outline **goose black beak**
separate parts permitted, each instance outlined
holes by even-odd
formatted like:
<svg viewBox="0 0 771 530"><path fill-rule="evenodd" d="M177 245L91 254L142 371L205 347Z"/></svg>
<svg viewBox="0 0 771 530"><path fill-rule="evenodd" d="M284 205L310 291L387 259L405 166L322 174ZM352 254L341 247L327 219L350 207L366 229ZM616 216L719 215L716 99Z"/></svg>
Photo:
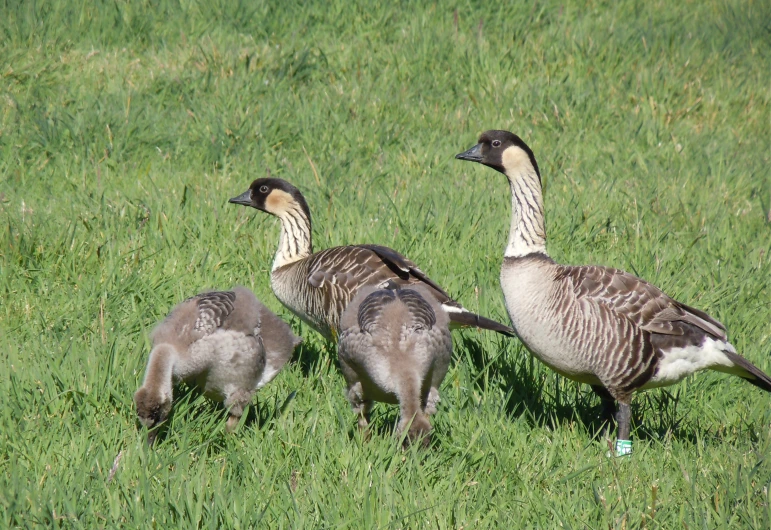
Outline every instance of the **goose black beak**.
<svg viewBox="0 0 771 530"><path fill-rule="evenodd" d="M239 205L251 206L251 190L247 190L247 191L236 197L229 199L228 203L241 204Z"/></svg>
<svg viewBox="0 0 771 530"><path fill-rule="evenodd" d="M456 155L455 158L457 159L476 162L481 162L483 157L482 156L482 143L476 145L464 152Z"/></svg>

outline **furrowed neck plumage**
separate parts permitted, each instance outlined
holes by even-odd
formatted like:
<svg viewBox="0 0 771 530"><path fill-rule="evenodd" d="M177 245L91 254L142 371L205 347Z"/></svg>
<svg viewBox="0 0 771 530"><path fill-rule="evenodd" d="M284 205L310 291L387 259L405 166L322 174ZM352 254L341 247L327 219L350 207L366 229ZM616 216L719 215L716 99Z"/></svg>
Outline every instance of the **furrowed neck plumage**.
<svg viewBox="0 0 771 530"><path fill-rule="evenodd" d="M272 269L274 271L279 268L307 257L313 253L311 235L311 222L309 214L296 202L291 202L283 209L275 214L281 220L281 231L278 249L275 256Z"/></svg>
<svg viewBox="0 0 771 530"><path fill-rule="evenodd" d="M160 344L154 348L151 352L144 383L143 386L149 388L154 393L166 396L172 396L173 379L172 381L174 366L177 360L177 353L174 348L166 344Z"/></svg>
<svg viewBox="0 0 771 530"><path fill-rule="evenodd" d="M502 161L505 174L509 180L511 191L512 211L511 224L508 243L504 255L508 257L521 257L536 253L546 254L546 235L545 231L543 199L540 178L527 153L517 147L506 149L503 154Z"/></svg>

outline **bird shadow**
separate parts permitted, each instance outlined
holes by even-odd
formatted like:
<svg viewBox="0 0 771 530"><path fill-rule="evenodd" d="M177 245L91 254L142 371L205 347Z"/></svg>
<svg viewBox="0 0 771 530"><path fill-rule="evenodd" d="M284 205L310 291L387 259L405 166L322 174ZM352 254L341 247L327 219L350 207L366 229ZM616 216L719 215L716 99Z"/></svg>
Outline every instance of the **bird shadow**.
<svg viewBox="0 0 771 530"><path fill-rule="evenodd" d="M282 400L278 394L274 395L273 400L268 400L254 399L252 404L248 406L246 414L242 427L246 428L255 427L259 430L263 429L267 425L276 421L283 415L297 394L297 390L293 390L286 396Z"/></svg>
<svg viewBox="0 0 771 530"><path fill-rule="evenodd" d="M538 366L539 362L521 345L514 346L519 350L511 353L511 346L504 346L499 355L492 359L486 354L479 341L472 337L461 335L461 342L469 360L476 372L475 383L483 392L490 386L494 386L502 391L505 398L503 410L511 420L524 417L531 427L555 429L562 425L577 422L581 423L593 439L611 438L615 436L615 421L606 421L602 400L589 386L577 383L560 376L550 377ZM673 438L693 444L706 436L713 437L720 434L700 431L680 405L681 397L679 389L672 390L658 389L635 395L632 404L632 422L633 436L640 440L660 441Z"/></svg>
<svg viewBox="0 0 771 530"><path fill-rule="evenodd" d="M392 404L376 402L372 412L367 430L363 432L358 429L355 414L351 413L350 418L350 426L347 431L348 439L353 444L359 436L364 444L369 443L377 439L391 443L400 450L407 451L414 448L420 451L428 452L441 450L443 437L441 433L437 431L433 421L431 421L432 427L429 440L425 446L422 441L409 443L406 439L406 433L398 433L399 413L399 407Z"/></svg>
<svg viewBox="0 0 771 530"><path fill-rule="evenodd" d="M323 344L303 342L294 352L291 362L296 363L304 377L308 377L318 373L324 363L334 362L335 366L339 369L336 344L330 341L325 341Z"/></svg>
<svg viewBox="0 0 771 530"><path fill-rule="evenodd" d="M156 446L161 443L167 438L170 425L174 424L174 420L177 414L184 414L183 419L187 416L193 417L199 407L210 411L218 416L218 420L224 425L228 417L228 411L221 403L217 403L205 398L203 392L196 386L179 383L175 388L173 405L166 420L154 428L157 434L153 445ZM284 413L297 394L296 389L283 398L276 394L272 400L259 399L259 393L255 393L251 403L245 409L243 418L239 427L233 432L254 428L261 430L267 425L279 419ZM137 419L136 425L139 430L144 429ZM231 434L223 432L226 437Z"/></svg>

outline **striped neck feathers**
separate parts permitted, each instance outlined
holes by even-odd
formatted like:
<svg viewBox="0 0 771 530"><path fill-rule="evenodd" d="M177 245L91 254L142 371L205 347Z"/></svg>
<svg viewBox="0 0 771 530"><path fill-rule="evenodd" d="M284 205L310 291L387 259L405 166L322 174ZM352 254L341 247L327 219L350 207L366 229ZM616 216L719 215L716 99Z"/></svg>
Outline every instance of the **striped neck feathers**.
<svg viewBox="0 0 771 530"><path fill-rule="evenodd" d="M508 242L504 255L506 257L520 257L536 253L547 255L546 250L546 236L544 218L543 198L539 173L524 150L517 148L509 148L503 153L502 164L510 184L512 205L512 213L511 224Z"/></svg>
<svg viewBox="0 0 771 530"><path fill-rule="evenodd" d="M305 258L313 254L311 235L311 224L310 213L306 204L298 201L289 194L275 189L267 200L271 203L271 212L281 220L281 231L279 243L272 267L272 271Z"/></svg>

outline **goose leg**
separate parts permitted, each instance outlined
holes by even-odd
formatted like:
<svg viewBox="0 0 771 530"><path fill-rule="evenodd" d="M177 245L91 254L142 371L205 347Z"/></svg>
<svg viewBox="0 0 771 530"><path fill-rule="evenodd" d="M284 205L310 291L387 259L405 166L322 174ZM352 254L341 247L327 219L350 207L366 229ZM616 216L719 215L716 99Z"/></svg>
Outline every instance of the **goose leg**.
<svg viewBox="0 0 771 530"><path fill-rule="evenodd" d="M369 439L369 429L368 431L371 410L374 403L364 395L364 391L361 382L357 381L349 387L347 396L354 412L358 418L357 425L362 434L365 441Z"/></svg>
<svg viewBox="0 0 771 530"><path fill-rule="evenodd" d="M368 429L370 414L373 404L366 396L358 374L342 355L339 357L340 367L348 387L346 396L352 408L358 419L357 423L359 429L363 434L365 440L369 439L369 433Z"/></svg>
<svg viewBox="0 0 771 530"><path fill-rule="evenodd" d="M631 394L616 388L611 387L608 391L616 400L619 406L615 416L617 427L617 437L615 447L615 456L622 456L632 454L631 429Z"/></svg>
<svg viewBox="0 0 771 530"><path fill-rule="evenodd" d="M429 390L425 400L424 412L429 415L435 413L440 400L439 388L447 373L449 366L449 361L451 357L451 347L449 347L445 357L438 359L433 365L428 375L430 382Z"/></svg>
<svg viewBox="0 0 771 530"><path fill-rule="evenodd" d="M372 401L363 401L358 409L354 411L358 413L358 426L361 431L365 431L368 429L370 418L370 414L372 407Z"/></svg>
<svg viewBox="0 0 771 530"><path fill-rule="evenodd" d="M439 392L437 388L432 386L429 391L424 409L425 414L433 414L436 412L438 403L440 402L440 397Z"/></svg>
<svg viewBox="0 0 771 530"><path fill-rule="evenodd" d="M630 436L631 408L630 404L619 401L619 410L616 417L618 425L618 434L616 442L616 456L622 456L631 454L632 450L632 444Z"/></svg>
<svg viewBox="0 0 771 530"><path fill-rule="evenodd" d="M618 439L623 440L630 440L630 435L631 409L630 404L626 403L620 402L618 412L616 416L618 425Z"/></svg>
<svg viewBox="0 0 771 530"><path fill-rule="evenodd" d="M602 402L601 420L605 423L610 424L614 419L616 415L616 401L610 393L604 386L598 385L591 385L591 389L599 396Z"/></svg>
<svg viewBox="0 0 771 530"><path fill-rule="evenodd" d="M153 446L158 435L158 428L157 426L153 428L148 430L147 439L147 443L149 447L153 447Z"/></svg>

